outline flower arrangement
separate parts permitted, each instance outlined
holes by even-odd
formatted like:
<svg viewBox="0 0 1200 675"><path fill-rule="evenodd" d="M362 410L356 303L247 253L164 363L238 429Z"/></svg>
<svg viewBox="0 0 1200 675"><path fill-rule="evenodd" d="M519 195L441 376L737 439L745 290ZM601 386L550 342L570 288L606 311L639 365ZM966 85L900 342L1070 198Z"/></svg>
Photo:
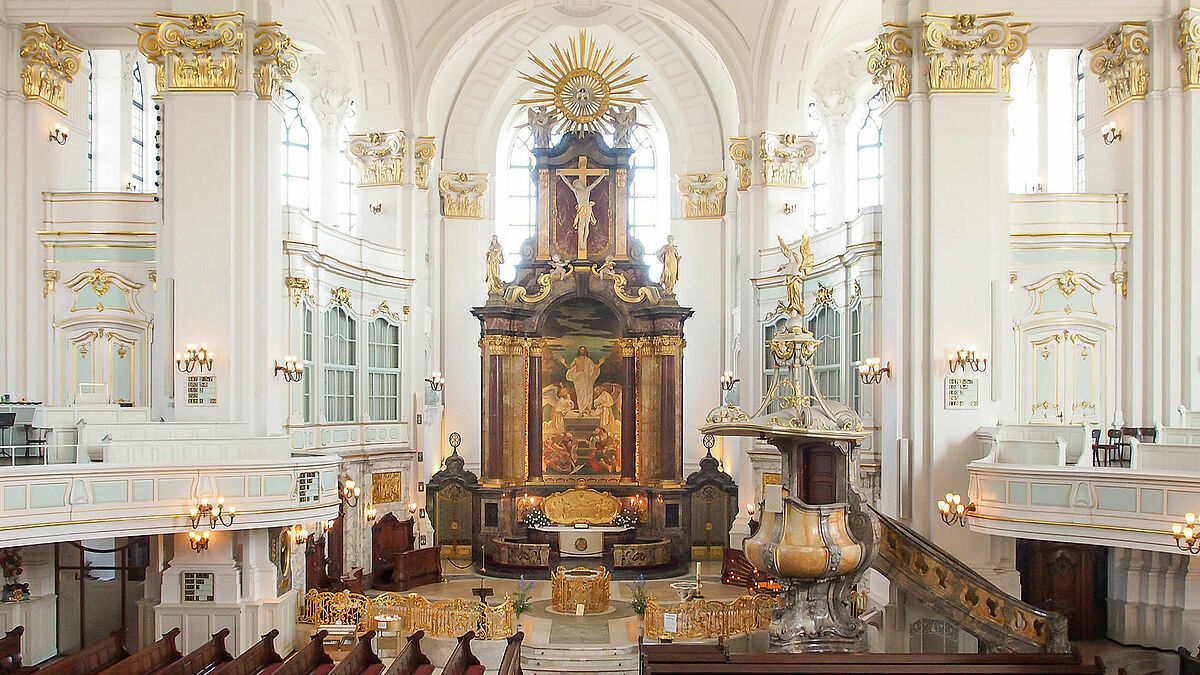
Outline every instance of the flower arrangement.
<svg viewBox="0 0 1200 675"><path fill-rule="evenodd" d="M550 525L551 521L545 513L539 509L530 509L524 516L522 521L526 527L541 527Z"/></svg>
<svg viewBox="0 0 1200 675"><path fill-rule="evenodd" d="M620 527L631 527L636 525L640 520L640 514L635 510L627 508L621 511L618 515L613 518L612 525Z"/></svg>
<svg viewBox="0 0 1200 675"><path fill-rule="evenodd" d="M647 602L646 580L644 575L639 575L635 581L631 582L630 602L632 609L640 616L645 614Z"/></svg>
<svg viewBox="0 0 1200 675"><path fill-rule="evenodd" d="M24 571L22 566L23 562L19 547L2 550L0 554L0 572L2 572L6 582L0 595L0 601L11 602L23 600L29 597L29 591L28 584L20 583L19 578Z"/></svg>
<svg viewBox="0 0 1200 675"><path fill-rule="evenodd" d="M516 615L518 616L532 609L532 602L530 598L534 585L532 581L526 581L522 574L519 579L518 588L514 598L513 608Z"/></svg>

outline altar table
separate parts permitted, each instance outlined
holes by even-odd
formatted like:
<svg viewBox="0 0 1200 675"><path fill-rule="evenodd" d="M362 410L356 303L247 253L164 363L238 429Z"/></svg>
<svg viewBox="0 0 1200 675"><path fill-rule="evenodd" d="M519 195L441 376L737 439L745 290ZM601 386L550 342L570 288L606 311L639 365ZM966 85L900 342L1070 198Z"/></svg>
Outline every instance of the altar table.
<svg viewBox="0 0 1200 675"><path fill-rule="evenodd" d="M547 525L533 528L540 531L557 535L559 555L573 557L594 557L601 556L604 552L604 535L626 532L633 529L627 526L596 525L585 528L577 528L572 525Z"/></svg>

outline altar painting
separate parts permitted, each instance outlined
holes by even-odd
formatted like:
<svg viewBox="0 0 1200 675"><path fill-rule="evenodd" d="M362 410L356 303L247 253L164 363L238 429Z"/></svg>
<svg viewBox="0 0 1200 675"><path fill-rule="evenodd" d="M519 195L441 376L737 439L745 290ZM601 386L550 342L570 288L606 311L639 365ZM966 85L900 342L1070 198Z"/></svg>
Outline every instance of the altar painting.
<svg viewBox="0 0 1200 675"><path fill-rule="evenodd" d="M547 319L542 331L548 347L542 357L543 455L543 477L571 479L587 476L619 477L621 473L622 376L620 359L614 356L615 339L620 337L616 316L603 305L593 301L578 299L563 303Z"/></svg>

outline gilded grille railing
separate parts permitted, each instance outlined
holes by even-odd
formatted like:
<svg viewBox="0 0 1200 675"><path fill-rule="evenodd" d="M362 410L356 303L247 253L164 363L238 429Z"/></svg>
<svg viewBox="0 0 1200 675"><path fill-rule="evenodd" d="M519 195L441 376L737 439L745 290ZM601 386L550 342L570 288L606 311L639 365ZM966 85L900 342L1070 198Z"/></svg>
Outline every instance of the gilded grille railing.
<svg viewBox="0 0 1200 675"><path fill-rule="evenodd" d="M652 639L707 639L760 631L768 628L774 611L779 605L779 596L768 594L742 596L730 602L712 601L697 599L670 606L659 605L651 594L647 599L645 618L645 637ZM676 630L670 633L664 629L664 617L670 613L676 614Z"/></svg>
<svg viewBox="0 0 1200 675"><path fill-rule="evenodd" d="M336 593L311 590L304 596L300 605L298 621L315 625L332 624L355 624L360 632L377 627L373 624L375 617L387 616L403 622L406 634L421 630L431 637L457 637L469 631L474 631L478 640L506 639L516 633L516 621L512 598L506 594L502 602L494 605L463 599L451 599L432 601L415 594L384 593L373 598L348 592Z"/></svg>

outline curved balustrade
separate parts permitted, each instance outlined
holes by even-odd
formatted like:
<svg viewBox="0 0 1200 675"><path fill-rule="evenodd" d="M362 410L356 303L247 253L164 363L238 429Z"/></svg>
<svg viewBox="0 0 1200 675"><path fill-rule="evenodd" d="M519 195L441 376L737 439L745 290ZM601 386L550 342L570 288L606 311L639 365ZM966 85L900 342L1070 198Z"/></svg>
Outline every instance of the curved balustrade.
<svg viewBox="0 0 1200 675"><path fill-rule="evenodd" d="M765 630L769 627L774 610L779 607L779 596L768 594L742 596L730 602L713 601L697 599L670 606L659 605L652 594L648 597L644 616L645 636L650 639L706 639L726 637ZM676 630L671 631L664 630L665 614L675 614Z"/></svg>
<svg viewBox="0 0 1200 675"><path fill-rule="evenodd" d="M311 590L302 598L298 621L314 625L353 624L361 631L376 627L375 623L403 621L405 634L420 630L430 637L443 638L457 637L469 631L474 631L478 639L488 640L505 639L515 634L517 624L512 598L506 594L503 601L495 605L464 599L451 599L432 601L413 593L407 595L387 592L373 598L363 595L344 592L336 593Z"/></svg>

